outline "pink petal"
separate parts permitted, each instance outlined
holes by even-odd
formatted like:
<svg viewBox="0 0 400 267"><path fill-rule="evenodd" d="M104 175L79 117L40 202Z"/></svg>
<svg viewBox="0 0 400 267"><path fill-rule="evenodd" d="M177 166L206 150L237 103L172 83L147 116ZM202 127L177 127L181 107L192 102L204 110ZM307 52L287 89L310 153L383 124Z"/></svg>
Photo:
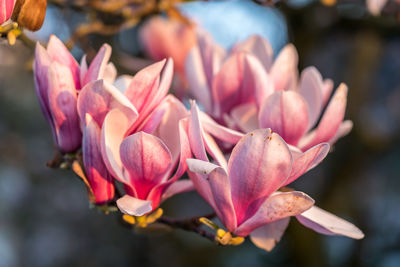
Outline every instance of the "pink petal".
<svg viewBox="0 0 400 267"><path fill-rule="evenodd" d="M170 151L160 139L152 135L147 134L143 132L139 132L125 138L120 147L120 155L121 161L125 169L129 174L129 181L127 184L131 187L135 188L138 199L146 199L151 189L167 179L166 174L167 176L172 166Z"/></svg>
<svg viewBox="0 0 400 267"><path fill-rule="evenodd" d="M313 136L311 140L306 143L302 142L300 145L302 150L306 150L315 145L324 142L328 142L334 138L342 122L344 117L347 100L347 92L348 90L346 84L341 84L336 91L323 115L322 119L317 127Z"/></svg>
<svg viewBox="0 0 400 267"><path fill-rule="evenodd" d="M255 230L250 234L250 238L253 244L260 248L270 252L281 239L290 221L290 216L273 222L265 225Z"/></svg>
<svg viewBox="0 0 400 267"><path fill-rule="evenodd" d="M167 99L168 107L161 120L156 131L153 134L160 138L167 146L171 152L172 156L172 162L175 164L179 158L180 153L181 149L180 144L180 135L176 133L179 132L179 124L180 120L188 116L189 114L185 107L178 99L171 95Z"/></svg>
<svg viewBox="0 0 400 267"><path fill-rule="evenodd" d="M263 65L264 69L268 72L271 67L273 62L274 55L273 57L273 50L268 40L258 35L253 35L243 42L239 43L232 49L234 52L239 51L244 51L252 54L257 58L258 58Z"/></svg>
<svg viewBox="0 0 400 267"><path fill-rule="evenodd" d="M353 122L349 120L346 120L342 122L334 137L329 141L330 145L332 145L337 142L336 141L342 137L347 136L345 135L349 134L353 127Z"/></svg>
<svg viewBox="0 0 400 267"><path fill-rule="evenodd" d="M332 92L334 85L333 81L330 79L325 79L323 82L322 92L323 98L323 105L324 107L327 103L332 93Z"/></svg>
<svg viewBox="0 0 400 267"><path fill-rule="evenodd" d="M366 0L366 4L368 9L371 13L372 14L376 16L380 14L381 11L387 3L389 1L385 0Z"/></svg>
<svg viewBox="0 0 400 267"><path fill-rule="evenodd" d="M234 148L228 163L228 172L231 183L232 191L232 198L238 220L238 225L255 213L266 197L267 197L285 183L290 173L292 162L292 157L288 147L281 137L269 129L260 129L252 132L243 137Z"/></svg>
<svg viewBox="0 0 400 267"><path fill-rule="evenodd" d="M0 1L0 25L2 24L10 18L12 14L15 3L15 0L4 0Z"/></svg>
<svg viewBox="0 0 400 267"><path fill-rule="evenodd" d="M341 235L356 239L363 239L364 235L361 230L354 225L330 213L315 206L306 211L296 217L300 223L309 228L319 233L329 235Z"/></svg>
<svg viewBox="0 0 400 267"><path fill-rule="evenodd" d="M42 112L49 123L51 127L54 139L56 141L55 131L55 127L51 115L49 108L48 97L48 92L49 88L48 81L48 70L51 63L50 57L45 49L37 42L35 50L35 60L33 65L34 77L35 88Z"/></svg>
<svg viewBox="0 0 400 267"><path fill-rule="evenodd" d="M82 121L85 117L85 113L89 113L97 123L98 125L102 126L105 117L110 110L114 108L124 109L137 116L137 112L135 108L123 94L119 90L109 83L102 80L96 80L85 85L80 92L78 99L78 112Z"/></svg>
<svg viewBox="0 0 400 267"><path fill-rule="evenodd" d="M116 202L118 207L121 211L122 213L134 216L142 216L152 211L153 210L151 201L143 200L127 195L122 196L124 197L119 198Z"/></svg>
<svg viewBox="0 0 400 267"><path fill-rule="evenodd" d="M185 67L185 76L188 82L191 95L202 105L207 112L212 112L212 106L213 104L211 96L211 87L208 83L201 57L201 55L198 46L192 48L188 54L186 58Z"/></svg>
<svg viewBox="0 0 400 267"><path fill-rule="evenodd" d="M88 70L87 60L86 59L86 55L83 55L82 59L81 57L80 68L80 75L79 73L80 80L80 84L83 85L84 85L84 81L86 74Z"/></svg>
<svg viewBox="0 0 400 267"><path fill-rule="evenodd" d="M212 40L212 38L210 34L204 31L198 31L197 39L203 67L207 81L208 86L211 87L214 77L221 67L222 63L226 56L226 52L224 48L220 46Z"/></svg>
<svg viewBox="0 0 400 267"><path fill-rule="evenodd" d="M278 91L266 99L266 100L261 107L259 114L259 123L261 128L270 128L279 134L289 144L296 145L307 130L309 121L307 104L301 96L297 92L291 91Z"/></svg>
<svg viewBox="0 0 400 267"><path fill-rule="evenodd" d="M284 185L289 184L295 180L303 174L317 165L324 159L330 150L330 146L326 142L321 144L317 145L303 153L299 152L292 151L293 163L291 173L288 179Z"/></svg>
<svg viewBox="0 0 400 267"><path fill-rule="evenodd" d="M320 116L323 105L323 91L324 86L321 75L318 70L314 67L308 67L302 71L301 76L299 88L299 93L305 100L308 105L309 119L309 128L311 128L316 122Z"/></svg>
<svg viewBox="0 0 400 267"><path fill-rule="evenodd" d="M104 44L100 49L99 51L91 63L88 69L84 79L84 85L92 81L95 81L103 78L107 67L108 62L111 56L112 48L108 44Z"/></svg>
<svg viewBox="0 0 400 267"><path fill-rule="evenodd" d="M205 148L203 140L203 130L201 124L200 125L199 112L198 107L194 101L192 101L191 106L191 111L190 116L188 122L188 133L190 145L192 151L196 158L204 161L208 161L208 159Z"/></svg>
<svg viewBox="0 0 400 267"><path fill-rule="evenodd" d="M213 170L208 176L209 181L211 190L216 204L216 208L215 210L222 223L224 224L229 231L233 232L235 229L237 224L235 212L234 207L232 201L230 182L227 174L222 168L218 167Z"/></svg>
<svg viewBox="0 0 400 267"><path fill-rule="evenodd" d="M262 226L275 221L288 217L297 215L311 208L314 204L314 200L304 193L297 191L290 192L278 192L274 194L265 200L254 215L244 222L236 229L235 234L242 236L247 236L256 229Z"/></svg>
<svg viewBox="0 0 400 267"><path fill-rule="evenodd" d="M219 167L219 166L206 161L199 160L195 159L187 159L188 173L189 176L192 181L195 188L199 194L203 199L207 201L214 210L217 210L213 195L211 191L210 185L206 178L207 178L208 174L214 170L214 169Z"/></svg>
<svg viewBox="0 0 400 267"><path fill-rule="evenodd" d="M81 145L82 134L81 133L79 123L79 119L76 107L77 103L77 94L75 88L74 81L69 68L56 62L52 62L49 68L48 79L48 92L49 110L52 117L56 134L55 134L58 147L61 152L72 152L77 150Z"/></svg>
<svg viewBox="0 0 400 267"><path fill-rule="evenodd" d="M298 55L296 49L293 44L287 44L281 51L275 61L270 71L270 75L274 82L276 91L293 89L294 86L297 79L297 73Z"/></svg>
<svg viewBox="0 0 400 267"><path fill-rule="evenodd" d="M173 63L171 59L168 59L154 64L138 72L133 78L130 85L124 93L133 104L139 112L139 117L133 126L133 128L137 128L146 118L161 102L167 94L171 84L173 73Z"/></svg>
<svg viewBox="0 0 400 267"><path fill-rule="evenodd" d="M125 176L122 170L122 163L120 157L120 146L125 136L127 131L131 126L138 116L134 114L130 115L122 110L118 109L113 109L105 117L102 129L101 149L103 158L109 172L118 180L124 183L129 183L128 177Z"/></svg>
<svg viewBox="0 0 400 267"><path fill-rule="evenodd" d="M200 120L205 132L209 133L218 139L224 142L226 142L232 144L236 144L244 135L241 133L231 129L225 127L221 125L216 122L210 117L205 113L200 111L197 115L200 115Z"/></svg>
<svg viewBox="0 0 400 267"><path fill-rule="evenodd" d="M245 53L234 53L224 63L217 74L214 77L212 87L212 96L214 100L214 116L219 117L225 113L229 113L231 109L237 105L246 103L254 100L254 94L256 86L256 82L250 68L248 66L245 62Z"/></svg>
<svg viewBox="0 0 400 267"><path fill-rule="evenodd" d="M74 81L75 87L77 90L81 88L80 79L80 68L78 63L65 46L55 35L51 35L50 38L47 49L47 51L52 60L57 62L68 67L71 72Z"/></svg>
<svg viewBox="0 0 400 267"><path fill-rule="evenodd" d="M117 76L117 71L115 65L112 63L108 63L104 71L102 78L106 81L111 84L114 83L115 80Z"/></svg>
<svg viewBox="0 0 400 267"><path fill-rule="evenodd" d="M113 199L114 195L114 186L112 178L108 172L102 158L100 145L101 135L101 130L97 124L92 118L90 114L86 114L86 126L83 131L82 150L86 176L91 188L95 198L96 204L101 204L109 201Z"/></svg>
<svg viewBox="0 0 400 267"><path fill-rule="evenodd" d="M191 191L195 189L192 181L190 180L180 180L171 184L165 192L163 193L161 202L162 201L163 201L177 194L178 194Z"/></svg>
<svg viewBox="0 0 400 267"><path fill-rule="evenodd" d="M231 110L231 116L235 123L240 129L241 130L246 133L256 129L259 128L258 125L258 111L257 106L253 103L249 103L241 105L240 105Z"/></svg>

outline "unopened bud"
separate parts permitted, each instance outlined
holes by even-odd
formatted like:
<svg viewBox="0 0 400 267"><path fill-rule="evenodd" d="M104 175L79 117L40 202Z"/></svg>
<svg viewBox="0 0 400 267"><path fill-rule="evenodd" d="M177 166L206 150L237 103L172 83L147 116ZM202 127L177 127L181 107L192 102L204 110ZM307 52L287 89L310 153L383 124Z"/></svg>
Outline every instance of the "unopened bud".
<svg viewBox="0 0 400 267"><path fill-rule="evenodd" d="M47 4L47 0L17 0L12 14L12 19L16 22L21 26L29 30L34 31L39 30L42 26L45 16Z"/></svg>

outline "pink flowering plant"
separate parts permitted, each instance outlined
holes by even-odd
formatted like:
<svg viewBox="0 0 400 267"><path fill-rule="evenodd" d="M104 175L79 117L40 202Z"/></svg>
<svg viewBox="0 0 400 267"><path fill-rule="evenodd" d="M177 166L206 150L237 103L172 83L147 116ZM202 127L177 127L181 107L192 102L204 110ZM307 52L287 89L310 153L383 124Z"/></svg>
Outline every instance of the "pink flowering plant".
<svg viewBox="0 0 400 267"><path fill-rule="evenodd" d="M52 35L46 49L38 43L36 47L34 66L34 81L41 109L50 126L58 156L48 164L53 167L70 168L86 183L90 202L104 212L120 212L127 226L140 228L156 222L194 232L223 245L240 245L248 235L255 245L269 252L281 238L292 216L302 224L322 234L339 235L360 239L364 235L356 226L316 206L311 196L287 186L320 163L327 155L332 144L351 130L352 122L343 120L346 106L347 87L342 83L332 96L333 84L332 80L324 80L313 66L304 70L298 79L297 66L297 53L293 45L285 46L275 59L268 41L258 36L254 36L227 51L219 46L206 33L198 33L197 43L187 55L179 54L177 70L188 83L189 90L179 96L185 101L190 98L190 110L176 97L168 93L173 79L174 66L173 59L163 59L139 71L134 76L126 75L118 76L115 66L110 62L111 46L104 44L88 66L85 55L79 64L60 40ZM162 202L178 193L195 191L215 210L214 214L187 219L174 219L163 215ZM146 30L142 34L146 40L153 38ZM163 54L149 47L151 53ZM161 27L155 22L150 27ZM166 43L171 51L175 47Z"/></svg>

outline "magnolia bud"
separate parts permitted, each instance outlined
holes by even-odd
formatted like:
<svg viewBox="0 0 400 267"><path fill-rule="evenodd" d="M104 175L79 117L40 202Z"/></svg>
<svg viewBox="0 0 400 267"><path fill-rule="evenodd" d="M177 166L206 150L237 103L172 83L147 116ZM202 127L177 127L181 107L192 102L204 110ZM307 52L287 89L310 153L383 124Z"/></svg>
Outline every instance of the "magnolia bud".
<svg viewBox="0 0 400 267"><path fill-rule="evenodd" d="M15 4L14 10L12 16L12 20L16 21L19 25L23 27L32 31L38 31L42 26L45 16L47 4L47 0L17 0Z"/></svg>

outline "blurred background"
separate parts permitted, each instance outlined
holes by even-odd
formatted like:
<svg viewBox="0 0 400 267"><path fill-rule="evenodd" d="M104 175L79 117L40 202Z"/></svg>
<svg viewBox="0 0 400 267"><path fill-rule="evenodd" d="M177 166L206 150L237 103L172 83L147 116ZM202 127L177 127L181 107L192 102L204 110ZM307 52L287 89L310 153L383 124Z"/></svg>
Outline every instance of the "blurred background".
<svg viewBox="0 0 400 267"><path fill-rule="evenodd" d="M328 6L320 2L293 1L278 3L272 8L248 1L210 2L193 2L180 5L178 11L213 33L214 39L228 48L236 41L257 32L269 38L276 52L287 42L294 43L299 52L300 70L311 65L316 66L325 78L332 78L336 87L341 81L349 85L349 93L346 117L355 123L351 133L337 142L334 149L321 164L293 184L296 189L306 192L314 198L319 206L354 223L366 233L364 240L353 240L349 238L319 235L292 220L282 240L271 253L258 249L248 241L237 247L219 247L197 235L179 230L137 233L121 226L116 214L105 215L89 207L85 186L72 172L47 168L46 164L55 154L50 129L41 112L35 93L31 69L34 47L32 41L38 40L45 43L52 32L66 42L81 24L90 22L93 16L74 2L63 5L61 1L49 2L44 26L38 33L28 33L12 47L3 40L0 44L0 266L192 266L400 266L400 26L396 13L387 7L382 16L372 16L361 1L347 1ZM120 74L133 74L139 67L149 63L138 40L139 29L153 12L149 12L140 18L139 22L110 34L96 33L78 37L72 51L78 59L84 53L91 55L106 41L114 47L112 60ZM173 197L163 205L166 215L181 217L208 214L211 210L202 199L192 192ZM110 23L120 23L107 16L102 18Z"/></svg>

